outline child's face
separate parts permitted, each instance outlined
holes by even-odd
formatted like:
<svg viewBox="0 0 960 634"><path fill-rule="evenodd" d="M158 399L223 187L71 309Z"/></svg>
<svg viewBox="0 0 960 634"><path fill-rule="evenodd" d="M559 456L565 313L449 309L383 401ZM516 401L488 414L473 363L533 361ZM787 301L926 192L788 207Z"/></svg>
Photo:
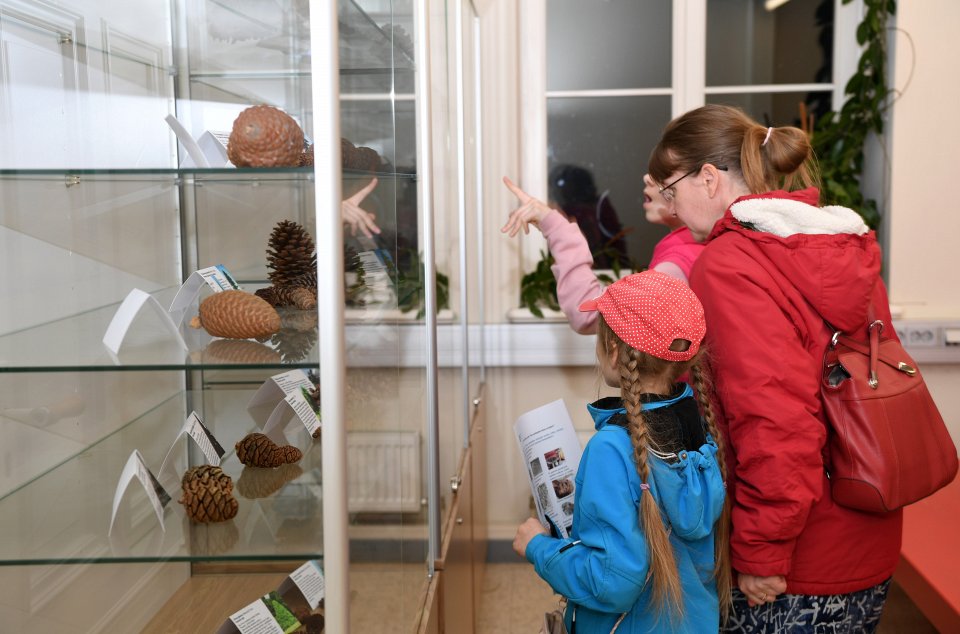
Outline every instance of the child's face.
<svg viewBox="0 0 960 634"><path fill-rule="evenodd" d="M607 386L612 387L620 387L620 376L617 364L617 354L616 349L611 350L607 350L601 338L597 336L596 349L596 354L602 377Z"/></svg>
<svg viewBox="0 0 960 634"><path fill-rule="evenodd" d="M644 199L643 206L646 220L651 223L665 225L671 228L675 228L681 225L680 221L673 213L666 201L660 193L657 185L648 173L643 176L644 184Z"/></svg>

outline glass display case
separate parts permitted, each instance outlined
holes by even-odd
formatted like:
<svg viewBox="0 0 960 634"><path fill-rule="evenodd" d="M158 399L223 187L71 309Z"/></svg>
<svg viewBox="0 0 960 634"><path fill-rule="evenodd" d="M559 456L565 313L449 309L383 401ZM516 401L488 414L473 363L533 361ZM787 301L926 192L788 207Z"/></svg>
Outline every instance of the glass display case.
<svg viewBox="0 0 960 634"><path fill-rule="evenodd" d="M482 383L482 363L469 335L480 327L477 302L480 249L476 249L478 144L472 24L453 0L338 0L332 32L339 32L336 86L317 101L318 64L330 62L311 37L320 20L306 0L184 0L130 3L74 0L56 6L29 0L0 1L0 256L5 270L0 294L0 589L0 623L16 632L173 631L178 619L212 632L308 561L326 567L334 543L337 571L328 575L328 602L312 612L347 614L353 632L395 631L416 625L455 501L455 485ZM228 317L237 322L268 309L272 327L249 338L220 337L199 306L234 285L247 296L281 286L289 261L276 254L297 243L313 275L315 306L299 307L274 298ZM290 114L304 136L301 158L272 167L234 167L225 152L237 116L262 103ZM241 464L236 444L256 432L298 450L299 458L276 468ZM216 462L231 482L211 511L184 479L189 468ZM325 393L324 376L334 364L343 375L342 389ZM339 124L328 129L316 113L332 109ZM324 349L324 325L339 325L333 344ZM329 501L343 494L346 507L331 518ZM368 236L352 219L367 217L377 226ZM323 480L335 461L346 481ZM350 595L329 585L349 577ZM339 189L340 205L328 204L331 189ZM347 540L329 539L331 525Z"/></svg>

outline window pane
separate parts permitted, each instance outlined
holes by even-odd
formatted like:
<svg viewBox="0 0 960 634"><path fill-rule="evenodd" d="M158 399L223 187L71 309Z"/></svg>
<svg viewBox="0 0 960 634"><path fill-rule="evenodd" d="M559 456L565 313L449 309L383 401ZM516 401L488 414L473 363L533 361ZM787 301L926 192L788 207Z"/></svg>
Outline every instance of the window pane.
<svg viewBox="0 0 960 634"><path fill-rule="evenodd" d="M713 104L725 104L739 107L759 122L769 126L779 126L790 125L801 127L800 103L806 104L807 112L816 118L830 110L832 93L824 91L820 92L800 93L796 92L774 93L740 94L707 95L706 102Z"/></svg>
<svg viewBox="0 0 960 634"><path fill-rule="evenodd" d="M671 83L672 3L661 0L547 0L547 90L569 90L668 87Z"/></svg>
<svg viewBox="0 0 960 634"><path fill-rule="evenodd" d="M706 80L707 86L730 85L832 82L832 68L834 0L792 0L770 11L764 8L765 0L707 0L707 39Z"/></svg>
<svg viewBox="0 0 960 634"><path fill-rule="evenodd" d="M551 199L566 204L568 214L576 217L595 252L623 228L632 228L625 241L628 256L645 267L649 262L653 247L667 232L665 227L648 223L643 215L643 175L646 171L650 152L659 139L662 129L670 119L670 97L651 97L573 98L548 98L548 155ZM592 197L584 182L591 176L596 192ZM597 268L609 267L609 259L598 258L595 263Z"/></svg>

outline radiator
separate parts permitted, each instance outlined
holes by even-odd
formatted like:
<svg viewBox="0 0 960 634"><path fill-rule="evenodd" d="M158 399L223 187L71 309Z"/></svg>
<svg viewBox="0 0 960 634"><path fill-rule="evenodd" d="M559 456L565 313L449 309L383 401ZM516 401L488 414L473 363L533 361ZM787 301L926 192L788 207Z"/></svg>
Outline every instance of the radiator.
<svg viewBox="0 0 960 634"><path fill-rule="evenodd" d="M418 432L347 432L348 508L350 513L369 512L387 513L406 512L418 512L421 507L422 490L421 483L420 441Z"/></svg>

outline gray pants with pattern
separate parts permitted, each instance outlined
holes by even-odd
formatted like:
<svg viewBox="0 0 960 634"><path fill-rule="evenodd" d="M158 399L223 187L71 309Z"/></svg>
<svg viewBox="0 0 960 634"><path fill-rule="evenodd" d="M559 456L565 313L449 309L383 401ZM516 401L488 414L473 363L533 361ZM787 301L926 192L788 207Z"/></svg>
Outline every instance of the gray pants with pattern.
<svg viewBox="0 0 960 634"><path fill-rule="evenodd" d="M839 595L779 595L774 602L750 608L746 598L737 588L733 593L733 613L720 631L730 633L797 634L872 634L877 628L890 584L889 580L862 591Z"/></svg>

